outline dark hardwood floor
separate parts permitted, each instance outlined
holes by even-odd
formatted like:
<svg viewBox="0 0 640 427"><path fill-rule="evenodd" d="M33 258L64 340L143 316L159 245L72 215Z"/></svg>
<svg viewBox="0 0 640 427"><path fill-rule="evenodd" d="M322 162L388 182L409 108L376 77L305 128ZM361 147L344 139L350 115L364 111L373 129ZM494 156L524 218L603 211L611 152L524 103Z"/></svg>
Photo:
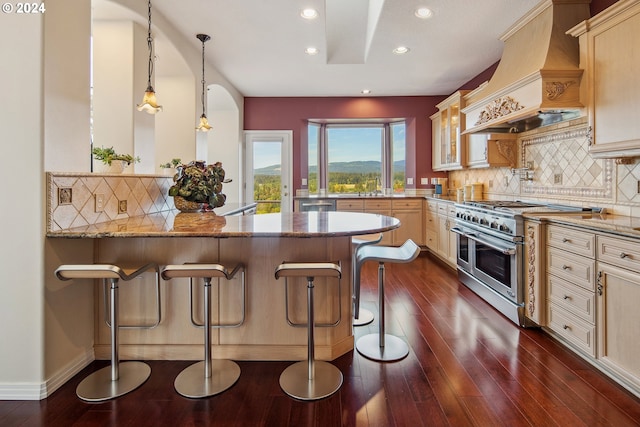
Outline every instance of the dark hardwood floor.
<svg viewBox="0 0 640 427"><path fill-rule="evenodd" d="M193 362L173 361L150 361L152 372L150 379L137 390L116 400L98 404L83 403L75 395L76 384L90 372L109 363L97 360L44 401L0 401L0 426L11 426L369 426L640 426L640 401L538 329L519 329L456 280L455 273L428 255L423 255L411 264L387 264L386 287L387 332L403 337L411 346L409 357L394 363L376 363L352 351L334 361L346 377L341 390L329 398L314 402L300 402L287 397L279 387L278 376L290 362L239 362L242 372L240 379L232 388L217 396L199 400L184 399L174 391L173 380L182 369ZM368 262L363 271L363 306L377 311L377 264ZM355 328L356 338L377 329L377 318L372 325Z"/></svg>

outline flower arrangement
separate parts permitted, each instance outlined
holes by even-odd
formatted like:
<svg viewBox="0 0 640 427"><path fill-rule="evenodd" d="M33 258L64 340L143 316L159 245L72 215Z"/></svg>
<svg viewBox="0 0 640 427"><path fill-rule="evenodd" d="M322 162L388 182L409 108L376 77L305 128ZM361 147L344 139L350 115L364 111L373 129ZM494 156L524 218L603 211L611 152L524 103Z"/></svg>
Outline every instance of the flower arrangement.
<svg viewBox="0 0 640 427"><path fill-rule="evenodd" d="M116 153L113 147L106 148L102 147L95 147L92 149L92 153L95 159L102 161L106 165L111 165L113 161L122 161L127 163L128 165L132 163L138 163L141 161L140 157L134 157L129 154L120 154Z"/></svg>
<svg viewBox="0 0 640 427"><path fill-rule="evenodd" d="M223 184L232 181L225 179L225 172L220 161L212 165L206 165L206 161L192 161L187 164L182 164L177 166L177 172L174 177L174 185L169 188L168 195L174 197L174 203L177 201L176 197L182 198L186 201L202 204L202 209L206 210L210 210L217 207L223 206L226 200L226 196L221 192ZM180 209L177 203L176 206Z"/></svg>

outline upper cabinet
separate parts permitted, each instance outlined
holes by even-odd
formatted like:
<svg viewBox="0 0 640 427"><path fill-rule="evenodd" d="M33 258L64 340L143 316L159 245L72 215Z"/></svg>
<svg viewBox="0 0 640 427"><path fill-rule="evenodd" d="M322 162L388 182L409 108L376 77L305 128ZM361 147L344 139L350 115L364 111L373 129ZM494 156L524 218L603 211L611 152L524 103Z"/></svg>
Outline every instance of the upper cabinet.
<svg viewBox="0 0 640 427"><path fill-rule="evenodd" d="M470 168L505 167L515 168L517 163L517 157L516 134L509 133L501 134L490 134L480 133L467 135L466 141L467 145L466 154L467 159L466 166Z"/></svg>
<svg viewBox="0 0 640 427"><path fill-rule="evenodd" d="M589 152L596 158L626 158L640 156L640 120L638 120L638 101L640 97L640 42L640 3L636 0L620 0L606 10L572 28L568 33L575 37L579 37L581 67L585 69L586 84L581 86L581 98L588 103L589 123L591 128Z"/></svg>
<svg viewBox="0 0 640 427"><path fill-rule="evenodd" d="M466 136L461 135L463 119L461 109L464 108L464 95L469 91L458 91L436 106L439 111L431 117L433 129L432 150L433 160L432 164L433 170L450 170L461 169L464 165L464 146L463 141L466 140Z"/></svg>

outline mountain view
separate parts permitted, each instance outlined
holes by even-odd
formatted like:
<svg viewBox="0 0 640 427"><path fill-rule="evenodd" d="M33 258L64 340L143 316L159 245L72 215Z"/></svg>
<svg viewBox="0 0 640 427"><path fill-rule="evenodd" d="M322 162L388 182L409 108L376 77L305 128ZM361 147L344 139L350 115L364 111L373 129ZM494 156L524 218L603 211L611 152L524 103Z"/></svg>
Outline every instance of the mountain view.
<svg viewBox="0 0 640 427"><path fill-rule="evenodd" d="M381 163L378 161L354 161L350 162L334 162L329 164L329 168L332 172L361 174L376 173L381 170ZM267 175L271 176L280 174L280 164L268 166L254 170L254 175ZM394 172L405 172L405 160L400 161L394 162ZM314 174L318 171L316 166L311 166L309 169L309 174Z"/></svg>

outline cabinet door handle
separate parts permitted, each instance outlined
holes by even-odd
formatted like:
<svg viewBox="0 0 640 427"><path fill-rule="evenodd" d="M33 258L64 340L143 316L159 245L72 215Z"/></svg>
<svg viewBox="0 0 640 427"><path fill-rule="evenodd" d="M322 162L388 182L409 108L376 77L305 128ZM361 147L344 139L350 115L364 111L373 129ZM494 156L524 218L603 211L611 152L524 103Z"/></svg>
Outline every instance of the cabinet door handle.
<svg viewBox="0 0 640 427"><path fill-rule="evenodd" d="M572 298L568 295L563 295L563 299L566 300L567 300Z"/></svg>
<svg viewBox="0 0 640 427"><path fill-rule="evenodd" d="M602 296L603 292L602 273L602 271L599 271L597 275L596 284L597 282L597 292L599 296Z"/></svg>
<svg viewBox="0 0 640 427"><path fill-rule="evenodd" d="M571 328L570 327L570 326L565 324L563 324L562 328L566 330Z"/></svg>
<svg viewBox="0 0 640 427"><path fill-rule="evenodd" d="M571 268L571 267L567 265L563 265L562 268L564 270L570 270Z"/></svg>
<svg viewBox="0 0 640 427"><path fill-rule="evenodd" d="M565 243L570 242L570 239L564 238L563 237L562 242Z"/></svg>
<svg viewBox="0 0 640 427"><path fill-rule="evenodd" d="M623 259L627 257L629 255L625 254L627 253L621 252L619 256L620 256L621 259Z"/></svg>

